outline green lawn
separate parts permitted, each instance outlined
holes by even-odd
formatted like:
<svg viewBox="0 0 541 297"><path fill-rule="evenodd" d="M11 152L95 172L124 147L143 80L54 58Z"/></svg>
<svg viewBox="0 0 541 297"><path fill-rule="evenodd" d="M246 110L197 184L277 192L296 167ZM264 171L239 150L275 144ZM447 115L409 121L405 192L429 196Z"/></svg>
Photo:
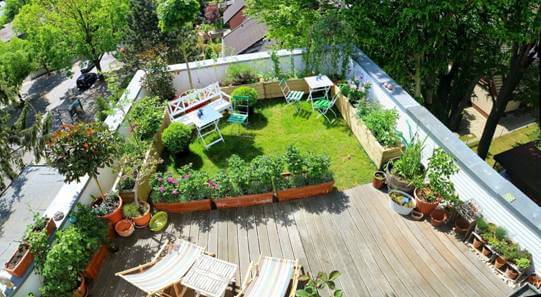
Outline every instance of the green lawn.
<svg viewBox="0 0 541 297"><path fill-rule="evenodd" d="M533 124L523 128L519 129L510 133L494 139L491 144L486 162L492 166L494 162L493 156L513 148L514 147L535 140L539 129L537 124ZM477 153L477 145L470 147Z"/></svg>
<svg viewBox="0 0 541 297"><path fill-rule="evenodd" d="M217 143L206 152L197 138L190 146L190 153L180 157L164 156L166 167L168 171L175 173L177 168L184 164L192 163L194 168L204 170L212 174L224 167L226 159L233 154L237 154L247 161L258 155L266 154L270 155L283 153L289 144L295 144L300 150L328 154L331 159L331 167L335 175L337 188L344 189L369 182L375 169L374 165L368 157L341 117L336 118L332 124L326 124L323 117L318 117L318 113L312 110L310 104L303 101L299 112L291 105L286 105L283 100L270 100L259 102L254 113L249 116L249 124L247 128L236 125L229 125L224 121L219 125L226 143Z"/></svg>

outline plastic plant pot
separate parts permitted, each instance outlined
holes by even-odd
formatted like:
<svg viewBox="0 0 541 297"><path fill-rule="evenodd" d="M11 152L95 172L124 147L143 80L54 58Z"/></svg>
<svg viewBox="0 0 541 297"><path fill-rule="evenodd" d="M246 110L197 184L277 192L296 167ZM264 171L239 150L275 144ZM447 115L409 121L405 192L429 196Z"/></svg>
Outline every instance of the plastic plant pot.
<svg viewBox="0 0 541 297"><path fill-rule="evenodd" d="M159 232L163 230L167 224L168 218L168 217L167 213L163 211L159 211L153 215L150 221L149 226L150 230L154 232Z"/></svg>

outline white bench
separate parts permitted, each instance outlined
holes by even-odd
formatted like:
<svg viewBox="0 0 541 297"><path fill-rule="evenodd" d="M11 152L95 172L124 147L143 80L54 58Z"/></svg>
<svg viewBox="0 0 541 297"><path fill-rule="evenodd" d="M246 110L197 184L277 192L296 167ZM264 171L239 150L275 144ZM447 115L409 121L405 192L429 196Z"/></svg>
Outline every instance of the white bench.
<svg viewBox="0 0 541 297"><path fill-rule="evenodd" d="M173 100L168 103L168 113L171 121L177 121L187 125L192 125L194 124L192 120L194 115L197 111L200 108L207 105L211 106L218 112L222 113L226 110L231 109L231 101L230 96L221 91L218 81L204 88L195 90L188 94L177 99Z"/></svg>

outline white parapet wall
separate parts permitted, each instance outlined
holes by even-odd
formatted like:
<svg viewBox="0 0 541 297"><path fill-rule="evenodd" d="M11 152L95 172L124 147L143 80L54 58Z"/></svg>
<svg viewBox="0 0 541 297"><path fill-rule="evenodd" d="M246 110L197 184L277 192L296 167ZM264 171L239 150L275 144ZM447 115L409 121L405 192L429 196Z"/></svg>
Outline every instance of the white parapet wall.
<svg viewBox="0 0 541 297"><path fill-rule="evenodd" d="M351 61L349 77L370 83L371 87L369 97L380 102L385 108L395 108L400 114L398 129L407 137L412 133L417 133L421 140L426 138L423 156L425 164L431 155L434 148L440 147L454 157L460 168L460 172L451 178L462 201L472 199L480 208L482 215L492 222L506 229L509 236L527 250L532 253L534 266L537 273L541 273L541 208L481 159L455 135L395 82L380 68L362 52L358 52ZM391 90L385 88L383 83L390 83L395 87Z"/></svg>

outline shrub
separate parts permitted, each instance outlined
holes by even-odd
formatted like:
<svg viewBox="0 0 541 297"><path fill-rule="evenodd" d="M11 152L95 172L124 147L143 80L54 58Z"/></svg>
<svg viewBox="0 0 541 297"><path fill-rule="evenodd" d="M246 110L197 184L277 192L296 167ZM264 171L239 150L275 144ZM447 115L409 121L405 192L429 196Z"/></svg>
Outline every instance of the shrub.
<svg viewBox="0 0 541 297"><path fill-rule="evenodd" d="M450 179L450 177L458 172L458 167L455 163L452 157L440 148L438 148L433 151L432 157L431 155L426 173L428 178L428 185L430 189L430 194L423 197L428 201L435 201L439 196L446 200L452 202L458 199L456 196L454 185ZM426 195L429 192L425 192Z"/></svg>
<svg viewBox="0 0 541 297"><path fill-rule="evenodd" d="M158 96L162 101L168 100L174 97L175 93L173 86L173 78L172 73L168 71L168 66L164 58L157 55L152 57L145 63L144 68L146 74L142 83L143 88L149 91L152 96Z"/></svg>
<svg viewBox="0 0 541 297"><path fill-rule="evenodd" d="M241 86L237 88L231 93L231 97L234 102L237 98L237 96L247 97L242 99L247 101L248 106L252 107L256 104L258 96L257 91L253 88L245 86Z"/></svg>
<svg viewBox="0 0 541 297"><path fill-rule="evenodd" d="M519 270L523 271L527 269L531 266L531 262L529 258L518 258L520 259L516 259L515 263L519 269Z"/></svg>
<svg viewBox="0 0 541 297"><path fill-rule="evenodd" d="M128 115L128 120L132 129L134 134L140 139L145 140L152 139L154 135L159 129L163 120L165 106L158 97L145 97L135 102Z"/></svg>
<svg viewBox="0 0 541 297"><path fill-rule="evenodd" d="M250 66L245 64L233 64L228 67L227 72L227 83L234 85L239 85L253 83L257 82L257 76Z"/></svg>
<svg viewBox="0 0 541 297"><path fill-rule="evenodd" d="M34 231L29 233L25 237L25 242L29 244L29 248L31 253L34 257L34 264L36 268L38 273L42 272L48 250L49 250L48 235L45 230L41 229L43 230L38 231Z"/></svg>
<svg viewBox="0 0 541 297"><path fill-rule="evenodd" d="M212 184L208 176L205 172L192 170L188 164L179 170L182 172L181 177L177 178L174 177L170 174L156 173L152 180L152 198L154 202L174 202L207 199L211 197L211 188Z"/></svg>
<svg viewBox="0 0 541 297"><path fill-rule="evenodd" d="M186 151L192 139L192 129L184 124L177 122L173 122L163 131L162 136L162 140L166 148L173 153L180 153Z"/></svg>
<svg viewBox="0 0 541 297"><path fill-rule="evenodd" d="M285 153L283 159L287 170L290 175L281 181L280 186L281 189L292 187L298 187L312 184L316 184L330 181L334 178L330 169L330 158L326 155L319 155L310 153L308 154L302 154L295 146L289 145Z"/></svg>

